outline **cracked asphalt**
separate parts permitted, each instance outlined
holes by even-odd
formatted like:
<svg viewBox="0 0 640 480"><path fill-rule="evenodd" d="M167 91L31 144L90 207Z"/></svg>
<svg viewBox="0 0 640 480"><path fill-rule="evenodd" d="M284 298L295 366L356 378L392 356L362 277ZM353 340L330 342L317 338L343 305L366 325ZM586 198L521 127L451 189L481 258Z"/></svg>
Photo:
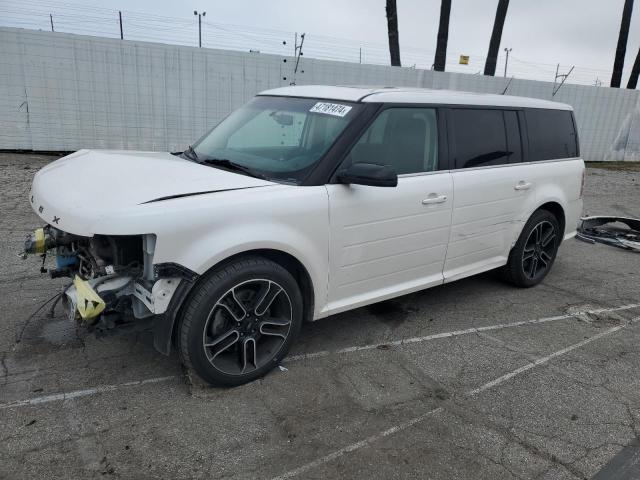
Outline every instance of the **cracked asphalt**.
<svg viewBox="0 0 640 480"><path fill-rule="evenodd" d="M155 352L147 332L98 337L67 321L59 307L49 316L50 305L36 309L66 284L40 274L38 258L17 259L24 236L40 223L30 209L27 196L32 175L55 156L0 153L0 479L75 478L226 478L235 479L274 478L585 479L640 479L640 282L640 255L601 245L591 245L572 240L564 242L552 272L540 287L523 290L506 285L489 273L335 316L304 326L301 339L282 366L260 381L235 389L210 389L182 370L177 355L165 357ZM588 168L585 213L640 216L640 168L621 172Z"/></svg>

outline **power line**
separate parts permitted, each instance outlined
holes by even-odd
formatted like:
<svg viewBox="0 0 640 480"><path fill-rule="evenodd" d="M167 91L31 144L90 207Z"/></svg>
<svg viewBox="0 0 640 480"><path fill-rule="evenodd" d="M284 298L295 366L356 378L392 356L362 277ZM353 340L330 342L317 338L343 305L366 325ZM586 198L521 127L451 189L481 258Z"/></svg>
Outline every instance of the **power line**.
<svg viewBox="0 0 640 480"><path fill-rule="evenodd" d="M57 17L54 31L96 35L124 39L124 26L128 31L127 39L183 45L193 45L191 20L127 10L113 10L105 7L87 6L67 1L45 0L31 0L26 9L8 4L1 5L0 10L3 14L0 21L3 25L41 29L45 29L44 21L49 20L46 29L54 30L53 15ZM218 23L202 19L202 13L199 17L199 32L198 45L202 44L203 35L217 48L243 51L258 50L264 54L286 55L283 39L294 37L294 32L260 27ZM389 52L386 44L317 35L312 35L305 44L305 57L348 62L389 65ZM510 75L523 78L552 81L555 64L527 61L508 55L515 62L509 66ZM403 45L402 54L406 64L427 69L431 66L434 50ZM592 84L594 77L605 78L611 74L611 69L575 66L571 78L573 82ZM471 57L469 66L459 66L457 60L459 52L451 52L446 59L447 71L468 73L487 59L482 55L475 55L471 52L463 52Z"/></svg>

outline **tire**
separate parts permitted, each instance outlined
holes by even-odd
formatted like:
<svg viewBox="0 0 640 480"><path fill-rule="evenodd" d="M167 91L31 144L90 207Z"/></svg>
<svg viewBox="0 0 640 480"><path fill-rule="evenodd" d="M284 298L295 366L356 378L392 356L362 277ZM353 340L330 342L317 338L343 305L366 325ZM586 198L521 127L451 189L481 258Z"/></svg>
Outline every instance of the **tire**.
<svg viewBox="0 0 640 480"><path fill-rule="evenodd" d="M508 261L503 270L505 279L516 286L526 288L534 286L541 282L546 276L553 265L562 236L557 218L550 212L546 210L536 210L529 219L525 225L515 245L510 253Z"/></svg>
<svg viewBox="0 0 640 480"><path fill-rule="evenodd" d="M285 268L267 259L252 256L242 258L222 266L205 276L189 298L185 307L179 334L181 355L186 366L192 369L205 381L215 386L236 386L247 383L263 376L279 364L297 338L302 324L303 314L303 304L301 292L294 278Z"/></svg>

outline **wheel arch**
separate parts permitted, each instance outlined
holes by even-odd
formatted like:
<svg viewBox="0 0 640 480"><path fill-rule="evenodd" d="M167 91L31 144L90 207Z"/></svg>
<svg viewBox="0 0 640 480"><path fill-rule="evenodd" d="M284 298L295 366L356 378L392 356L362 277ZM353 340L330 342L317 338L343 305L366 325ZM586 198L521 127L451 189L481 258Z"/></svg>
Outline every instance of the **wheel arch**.
<svg viewBox="0 0 640 480"><path fill-rule="evenodd" d="M221 260L212 266L189 285L188 290L180 304L175 306L175 312L169 312L162 317L166 320L157 325L156 333L161 338L168 338L171 342L154 342L156 347L160 352L169 355L172 346L176 348L176 342L182 320L184 308L198 284L211 272L228 264L245 257L258 256L270 260L282 266L293 276L300 288L303 299L303 321L309 321L313 320L315 304L315 294L313 282L310 274L302 262L291 254L280 250L268 248L251 249L236 253Z"/></svg>
<svg viewBox="0 0 640 480"><path fill-rule="evenodd" d="M551 213L555 216L558 221L562 233L561 240L564 236L566 227L566 217L565 210L562 205L558 202L554 201L550 201L541 205L530 214L533 215L536 211L541 210L545 210Z"/></svg>
<svg viewBox="0 0 640 480"><path fill-rule="evenodd" d="M553 199L549 199L545 202L537 205L533 208L524 216L522 218L519 223L519 227L513 231L509 251L510 251L515 247L516 243L522 232L528 220L539 210L545 210L553 214L558 220L560 228L562 232L561 241L564 236L566 227L566 210L560 201Z"/></svg>
<svg viewBox="0 0 640 480"><path fill-rule="evenodd" d="M304 320L312 320L314 315L315 297L314 285L310 274L302 262L292 254L281 250L270 248L257 248L236 253L220 261L208 269L202 276L229 263L233 262L241 258L251 256L258 256L270 260L286 269L294 278L298 284L302 293L304 309Z"/></svg>

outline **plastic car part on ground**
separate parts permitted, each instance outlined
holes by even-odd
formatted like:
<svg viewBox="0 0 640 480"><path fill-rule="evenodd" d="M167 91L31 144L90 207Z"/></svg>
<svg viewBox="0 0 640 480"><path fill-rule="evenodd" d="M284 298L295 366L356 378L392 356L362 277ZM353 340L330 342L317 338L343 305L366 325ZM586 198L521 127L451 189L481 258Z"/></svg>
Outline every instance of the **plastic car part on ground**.
<svg viewBox="0 0 640 480"><path fill-rule="evenodd" d="M604 216L582 217L577 230L577 238L588 243L601 243L636 252L640 252L640 219L636 219L624 217Z"/></svg>

